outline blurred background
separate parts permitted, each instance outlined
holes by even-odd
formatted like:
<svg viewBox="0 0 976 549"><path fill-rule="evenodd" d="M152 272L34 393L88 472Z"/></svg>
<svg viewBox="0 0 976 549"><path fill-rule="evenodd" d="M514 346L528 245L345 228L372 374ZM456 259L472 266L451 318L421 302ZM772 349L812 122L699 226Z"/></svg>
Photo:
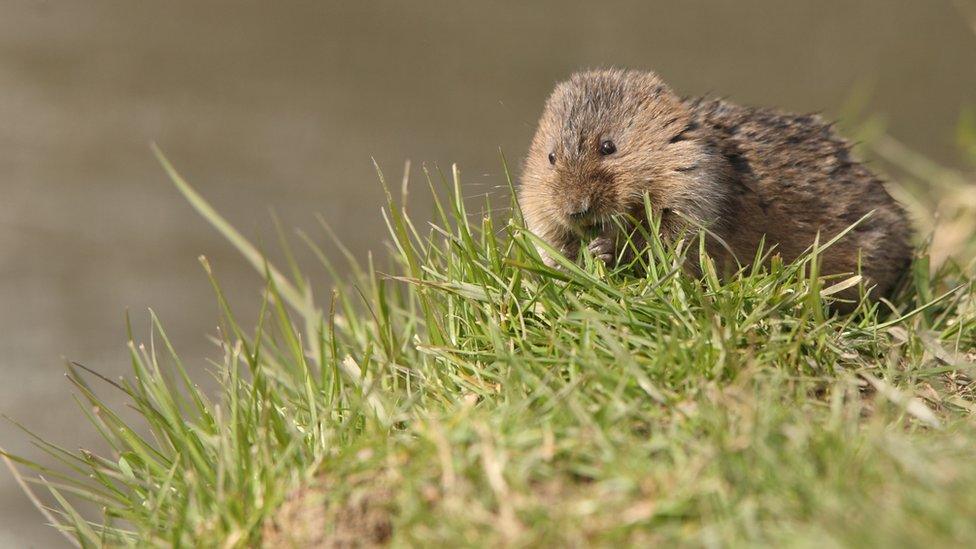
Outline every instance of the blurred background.
<svg viewBox="0 0 976 549"><path fill-rule="evenodd" d="M251 239L275 248L272 208L287 228L300 227L321 236L313 215L320 212L354 253L383 252L382 193L370 159L374 157L392 180L399 181L405 159L412 159L416 183L420 164L461 165L467 195L478 195L504 182L497 150L501 146L516 170L552 83L576 69L608 65L655 69L682 94L714 93L741 102L839 116L854 109L877 116L892 137L946 167L963 166L954 138L961 111L976 104L976 38L972 21L951 1L870 0L623 2L360 2L60 2L0 0L0 374L0 412L69 448L98 447L96 434L78 411L62 372L67 358L114 377L128 370L124 314L130 313L137 338L149 339L147 307L156 310L189 368L204 385L218 313L211 289L196 257L205 253L243 318L252 318L261 284L245 263L178 195L154 159L148 145L155 140L187 178ZM62 543L5 471L0 474L0 547L42 547ZM0 423L0 447L38 459L42 455L12 423ZM319 293L326 293L332 282L322 274Z"/></svg>

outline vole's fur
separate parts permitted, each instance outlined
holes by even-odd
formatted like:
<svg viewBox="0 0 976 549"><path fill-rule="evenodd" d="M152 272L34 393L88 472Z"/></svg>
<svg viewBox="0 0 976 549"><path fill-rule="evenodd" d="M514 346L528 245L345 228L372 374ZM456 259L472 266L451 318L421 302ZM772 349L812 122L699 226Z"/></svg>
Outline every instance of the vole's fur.
<svg viewBox="0 0 976 549"><path fill-rule="evenodd" d="M761 239L787 260L795 259L813 243L818 230L822 244L870 212L874 213L822 255L823 274L854 273L859 266L877 296L887 293L911 260L910 229L904 211L889 195L878 178L851 156L850 145L816 115L796 115L768 109L743 107L722 100L678 97L652 72L602 70L575 74L555 88L548 100L526 159L521 181L520 200L530 230L573 259L583 244L607 262L618 256L619 231L609 218L622 213L644 220L644 195L648 195L665 238L672 238L683 229L700 223L723 241L743 266L753 259ZM709 239L708 252L727 267L736 263L718 239ZM610 140L616 151L601 155L601 144Z"/></svg>

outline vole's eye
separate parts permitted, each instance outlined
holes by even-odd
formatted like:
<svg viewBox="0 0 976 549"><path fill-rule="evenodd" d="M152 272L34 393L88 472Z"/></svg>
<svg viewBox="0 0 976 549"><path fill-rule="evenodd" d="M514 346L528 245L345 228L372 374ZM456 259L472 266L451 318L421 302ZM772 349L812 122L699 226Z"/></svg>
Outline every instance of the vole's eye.
<svg viewBox="0 0 976 549"><path fill-rule="evenodd" d="M599 149L600 154L604 156L612 154L617 151L615 144L610 140L605 140L601 142Z"/></svg>
<svg viewBox="0 0 976 549"><path fill-rule="evenodd" d="M556 156L554 152L550 152L548 155L548 160L550 164L555 165L556 161Z"/></svg>

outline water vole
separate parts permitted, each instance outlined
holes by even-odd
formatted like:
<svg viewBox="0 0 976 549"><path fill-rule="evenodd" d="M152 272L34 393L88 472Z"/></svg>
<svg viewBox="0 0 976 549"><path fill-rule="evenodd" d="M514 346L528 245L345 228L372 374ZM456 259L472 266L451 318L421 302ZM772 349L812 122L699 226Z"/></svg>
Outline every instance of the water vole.
<svg viewBox="0 0 976 549"><path fill-rule="evenodd" d="M813 243L818 230L824 243L873 210L873 214L822 255L823 274L854 273L860 260L861 272L875 288L874 295L885 295L907 266L911 256L909 223L904 212L883 187L881 180L851 156L850 145L816 115L796 115L768 109L744 107L716 99L677 97L656 74L638 71L602 70L575 74L557 86L547 101L527 157L521 179L520 199L529 229L572 259L583 244L606 262L618 257L619 228L608 220L621 212L643 220L645 194L661 219L662 237L671 237L690 224L702 224L724 241L741 265L753 259L762 238L787 260L794 260ZM715 241L708 244L709 254L725 264L734 264L728 250Z"/></svg>

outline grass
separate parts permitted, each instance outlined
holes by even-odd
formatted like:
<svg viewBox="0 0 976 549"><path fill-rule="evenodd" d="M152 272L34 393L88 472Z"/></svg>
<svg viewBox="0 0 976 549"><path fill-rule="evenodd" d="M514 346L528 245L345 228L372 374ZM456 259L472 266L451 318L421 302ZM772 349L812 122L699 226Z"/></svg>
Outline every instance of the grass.
<svg viewBox="0 0 976 549"><path fill-rule="evenodd" d="M838 316L829 307L835 291L857 280L816 277L817 248L792 265L775 260L722 281L706 256L699 281L681 273L689 248L701 244L695 235L671 246L652 238L642 275L608 270L589 259L554 270L544 266L513 202L513 219L467 212L456 169L449 180L425 171L437 224L418 224L390 197L385 216L392 244L389 265L361 264L339 245L349 265L338 269L311 237L300 235L333 274L349 272L348 282L323 296L290 257L279 270L225 220L159 155L180 192L265 276L266 288L257 326L242 326L206 261L202 261L223 311L213 369L222 387L213 400L196 387L158 321L149 344L130 343L133 375L118 383L77 364L68 369L84 412L112 450L104 455L66 450L36 436L34 441L61 464L54 469L8 454L6 459L35 468L38 478L24 478L54 495L48 518L78 546L332 546L347 543L413 545L603 545L634 544L823 546L976 544L976 383L976 268L946 253L935 264L924 246L900 295L890 301L861 301L852 315ZM93 385L125 393L141 422L135 426L102 403ZM959 211L938 221L972 220L973 211ZM84 513L82 502L94 503L99 513Z"/></svg>

